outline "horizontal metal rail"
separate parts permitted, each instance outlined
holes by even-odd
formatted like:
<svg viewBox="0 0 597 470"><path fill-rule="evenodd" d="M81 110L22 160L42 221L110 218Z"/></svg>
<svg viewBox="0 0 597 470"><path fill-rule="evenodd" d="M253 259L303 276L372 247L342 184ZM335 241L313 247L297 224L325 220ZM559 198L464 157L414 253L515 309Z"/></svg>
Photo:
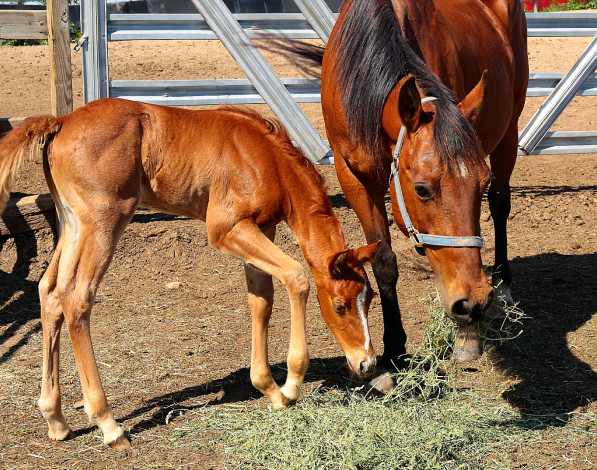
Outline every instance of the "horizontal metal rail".
<svg viewBox="0 0 597 470"><path fill-rule="evenodd" d="M526 13L528 37L592 37L597 35L597 13L593 12L551 12L547 13Z"/></svg>
<svg viewBox="0 0 597 470"><path fill-rule="evenodd" d="M210 29L201 15L197 14L110 14L108 18L108 37L110 41L140 40L217 40L216 36ZM589 12L575 13L570 12L554 13L527 13L528 37L591 37L597 35L597 13ZM318 39L319 37L302 13L265 13L263 14L237 14L233 15L250 37L255 38L266 36L283 36L293 39Z"/></svg>
<svg viewBox="0 0 597 470"><path fill-rule="evenodd" d="M567 154L592 153L597 153L597 132L591 131L558 131L554 132L547 132L546 134L534 150L530 152L530 155L544 155ZM524 151L519 148L518 155L527 155Z"/></svg>
<svg viewBox="0 0 597 470"><path fill-rule="evenodd" d="M193 106L227 104L241 105L266 103L248 79L218 79L216 80L148 80L144 81L126 80L111 80L109 96L156 104L178 106ZM320 79L281 78L280 80L297 103L320 103Z"/></svg>
<svg viewBox="0 0 597 470"><path fill-rule="evenodd" d="M191 106L229 104L261 104L265 102L248 79L215 79L213 80L110 80L109 85L109 96L157 104L179 106ZM281 81L297 103L320 103L320 79L290 78L282 78ZM564 73L535 73L530 75L529 86L527 90L527 97L541 97L548 96L563 77ZM577 96L597 96L597 74L593 74L580 90Z"/></svg>
<svg viewBox="0 0 597 470"><path fill-rule="evenodd" d="M529 77L529 83L526 96L529 97L539 97L548 96L561 81L565 74L563 73L531 73ZM597 96L597 74L592 74L580 89L576 96Z"/></svg>
<svg viewBox="0 0 597 470"><path fill-rule="evenodd" d="M217 36L211 30L201 15L197 14L110 14L108 21L108 39L112 41L133 40L218 40ZM279 37L283 36L293 39L320 39L302 13L270 13L266 14L232 14L250 38L256 38L272 36Z"/></svg>

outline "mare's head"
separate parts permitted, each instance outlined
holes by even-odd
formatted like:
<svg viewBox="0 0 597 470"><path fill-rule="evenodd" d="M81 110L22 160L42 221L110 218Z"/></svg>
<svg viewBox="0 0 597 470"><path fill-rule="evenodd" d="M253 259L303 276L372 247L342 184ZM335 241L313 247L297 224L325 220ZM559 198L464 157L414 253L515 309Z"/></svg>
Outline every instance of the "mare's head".
<svg viewBox="0 0 597 470"><path fill-rule="evenodd" d="M364 378L374 372L376 361L376 356L370 338L368 324L368 314L369 306L374 294L363 266L367 262L371 262L375 256L379 247L379 242L356 249L348 249L330 256L326 261L327 270L314 275L318 298L323 318L344 352L351 370L360 378Z"/></svg>
<svg viewBox="0 0 597 470"><path fill-rule="evenodd" d="M439 97L422 105L420 92L412 76L402 80L398 93L397 109L393 110L394 115L398 115L406 131L404 143L399 159L399 179L406 208L415 229L423 234L458 237L475 237L480 235L479 223L482 198L490 180L490 172L480 143L470 121L481 103L485 81L483 77L475 89L459 104ZM459 325L466 326L482 319L493 298L493 290L483 270L480 247L470 246L460 247L435 245L431 243L420 247L419 251L424 251L436 275L437 282L446 311ZM403 217L397 203L395 185L391 184L394 217L403 232L407 233Z"/></svg>

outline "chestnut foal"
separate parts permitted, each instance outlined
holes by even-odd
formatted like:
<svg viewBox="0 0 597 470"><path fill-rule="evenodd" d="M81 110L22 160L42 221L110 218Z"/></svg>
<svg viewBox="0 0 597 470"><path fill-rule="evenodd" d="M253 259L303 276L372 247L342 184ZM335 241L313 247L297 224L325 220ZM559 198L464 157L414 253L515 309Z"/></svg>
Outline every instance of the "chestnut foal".
<svg viewBox="0 0 597 470"><path fill-rule="evenodd" d="M27 153L43 155L44 172L58 212L59 236L55 254L39 285L43 334L43 377L39 407L48 423L50 439L63 440L74 436L62 413L59 383L59 339L62 322L66 319L81 380L86 413L104 434L104 442L116 448L127 448L131 445L112 415L100 379L90 336L90 315L97 289L110 263L118 241L139 206L205 220L210 244L244 261L252 321L251 379L254 386L271 400L274 408L283 408L297 401L308 363L305 323L309 283L302 267L273 244L276 225L283 220L292 228L314 277L322 315L344 351L351 369L361 378L370 374L375 366L375 355L368 332L367 313L373 293L362 264L372 261L380 243L348 250L341 227L327 198L322 179L311 162L292 145L288 135L278 122L266 120L248 109L226 108L204 111L191 111L117 99L102 99L89 104L60 119L48 116L29 119L0 140L0 210L5 206L12 177ZM280 388L272 377L268 363L267 332L274 294L272 275L287 289L290 298L291 330L286 383Z"/></svg>

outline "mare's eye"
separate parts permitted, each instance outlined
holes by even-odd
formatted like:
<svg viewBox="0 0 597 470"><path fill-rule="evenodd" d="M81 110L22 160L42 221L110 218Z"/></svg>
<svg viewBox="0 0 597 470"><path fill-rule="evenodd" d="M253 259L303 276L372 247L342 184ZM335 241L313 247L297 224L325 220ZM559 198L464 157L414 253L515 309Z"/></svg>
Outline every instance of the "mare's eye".
<svg viewBox="0 0 597 470"><path fill-rule="evenodd" d="M427 200L432 198L433 196L433 192L429 185L427 183L423 182L418 182L414 183L415 192L416 192L417 196L423 200Z"/></svg>
<svg viewBox="0 0 597 470"><path fill-rule="evenodd" d="M345 313L346 309L346 305L342 301L336 300L337 301L333 301L333 307L336 312L341 314Z"/></svg>

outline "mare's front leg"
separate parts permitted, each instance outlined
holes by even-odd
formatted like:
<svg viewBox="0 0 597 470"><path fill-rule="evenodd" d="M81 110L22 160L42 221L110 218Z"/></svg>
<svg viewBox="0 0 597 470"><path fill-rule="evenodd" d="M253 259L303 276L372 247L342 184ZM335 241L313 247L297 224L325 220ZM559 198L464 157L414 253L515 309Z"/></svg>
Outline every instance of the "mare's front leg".
<svg viewBox="0 0 597 470"><path fill-rule="evenodd" d="M503 295L507 303L512 304L513 302L510 292L510 285L512 281L512 276L508 259L507 222L511 207L511 199L510 178L516 162L517 154L518 136L516 124L513 124L508 130L502 140L490 156L491 170L493 178L488 193L488 198L490 210L493 219L495 232L495 260L493 270L493 283L499 294Z"/></svg>
<svg viewBox="0 0 597 470"><path fill-rule="evenodd" d="M379 291L383 314L384 332L383 336L384 352L378 364L383 367L391 367L398 362L400 357L405 354L406 334L402 324L396 289L398 278L398 268L395 254L392 249L385 198L389 184L383 176L383 170L379 169L380 174L358 175L347 163L340 153L334 148L336 172L345 197L355 212L361 223L368 243L373 243L381 239L381 245L372 267ZM371 180L366 182L365 178L370 176Z"/></svg>
<svg viewBox="0 0 597 470"><path fill-rule="evenodd" d="M297 401L309 361L306 337L306 305L309 292L309 283L301 265L282 252L272 241L276 227L266 231L267 237L251 220L245 219L230 226L211 214L218 213L218 209L208 210L207 218L208 234L210 243L224 252L242 259L245 263L245 269L252 320L252 346L251 379L254 386L271 400L274 409L287 407ZM288 370L286 383L280 388L275 382L271 374L268 358L267 331L272 309L273 297L272 275L276 277L286 289L290 297L291 317L291 336L287 360Z"/></svg>

